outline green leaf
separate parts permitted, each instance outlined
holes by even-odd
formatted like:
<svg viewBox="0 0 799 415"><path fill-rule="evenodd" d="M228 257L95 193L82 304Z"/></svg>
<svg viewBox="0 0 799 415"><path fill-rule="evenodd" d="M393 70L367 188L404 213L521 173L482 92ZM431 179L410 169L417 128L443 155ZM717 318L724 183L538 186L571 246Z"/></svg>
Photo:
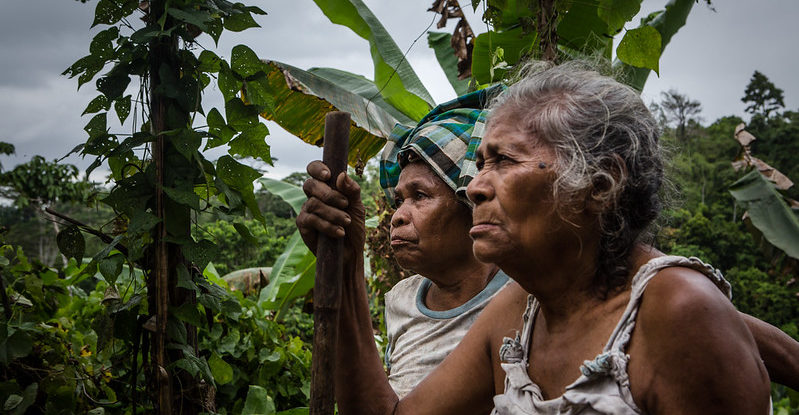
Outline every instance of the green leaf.
<svg viewBox="0 0 799 415"><path fill-rule="evenodd" d="M131 106L131 95L128 95L123 98L119 99L114 102L114 106L118 117L120 121L123 125L128 116L130 112Z"/></svg>
<svg viewBox="0 0 799 415"><path fill-rule="evenodd" d="M221 58L213 52L208 50L203 50L200 54L198 58L200 64L198 70L202 72L212 73L216 73L220 71L220 66Z"/></svg>
<svg viewBox="0 0 799 415"><path fill-rule="evenodd" d="M21 415L25 414L29 407L35 403L38 392L38 383L34 382L26 387L22 394L22 400L16 405L14 409L9 410L9 415Z"/></svg>
<svg viewBox="0 0 799 415"><path fill-rule="evenodd" d="M16 359L28 356L33 349L33 340L26 330L15 330L5 341L4 346L8 363Z"/></svg>
<svg viewBox="0 0 799 415"><path fill-rule="evenodd" d="M125 259L124 255L117 253L108 257L107 257L100 261L99 266L99 270L106 282L110 285L114 284L122 270Z"/></svg>
<svg viewBox="0 0 799 415"><path fill-rule="evenodd" d="M209 133L213 136L207 141L205 150L227 144L234 135L235 135L236 131L228 126L224 118L216 108L212 108L208 113L206 118L209 128Z"/></svg>
<svg viewBox="0 0 799 415"><path fill-rule="evenodd" d="M147 43L158 36L161 32L160 27L156 26L152 26L148 25L134 32L130 37L130 41L136 44L143 44Z"/></svg>
<svg viewBox="0 0 799 415"><path fill-rule="evenodd" d="M233 370L231 366L220 357L217 353L213 353L207 362L209 366L216 383L220 385L230 383L233 379Z"/></svg>
<svg viewBox="0 0 799 415"><path fill-rule="evenodd" d="M657 73L659 72L659 60L661 52L661 35L656 29L650 26L644 26L639 28L627 31L620 43L617 49L617 57L623 62L636 67L652 69Z"/></svg>
<svg viewBox="0 0 799 415"><path fill-rule="evenodd" d="M186 327L182 322L176 319L172 318L168 318L166 330L170 340L177 343L182 344L186 344L188 336Z"/></svg>
<svg viewBox="0 0 799 415"><path fill-rule="evenodd" d="M258 57L255 52L245 45L235 45L232 50L230 65L232 70L243 78L249 77L259 72L264 70L264 64Z"/></svg>
<svg viewBox="0 0 799 415"><path fill-rule="evenodd" d="M216 245L211 240L203 239L198 242L182 245L181 250L186 258L186 259L198 266L198 268L203 269L213 260L216 255L217 249Z"/></svg>
<svg viewBox="0 0 799 415"><path fill-rule="evenodd" d="M97 90L104 94L109 100L114 100L122 96L130 82L130 78L126 73L121 75L112 75L99 78L96 83Z"/></svg>
<svg viewBox="0 0 799 415"><path fill-rule="evenodd" d="M70 78L80 75L78 79L78 89L87 82L91 81L98 72L104 68L106 62L92 55L89 55L82 58L77 61L63 72L62 75L66 75Z"/></svg>
<svg viewBox="0 0 799 415"><path fill-rule="evenodd" d="M192 278L189 272L185 266L181 264L176 267L177 279L177 286L185 289L195 291L195 293L199 292L197 285L193 282ZM210 263L209 266L213 266Z"/></svg>
<svg viewBox="0 0 799 415"><path fill-rule="evenodd" d="M388 106L380 97L374 84L362 77L341 71L326 69L314 69L314 73L276 62L268 62L268 82L276 103L274 111L261 113L262 117L275 121L283 128L308 143L321 146L323 141L325 116L329 111L343 111L350 112L353 122L350 132L348 163L354 166L360 161L367 160L379 152L395 124L399 122L411 125L416 123L397 109L393 109L393 114L381 107L381 103ZM320 74L335 80L324 79ZM374 98L371 102L365 96Z"/></svg>
<svg viewBox="0 0 799 415"><path fill-rule="evenodd" d="M129 16L138 6L138 0L99 0L95 10L95 15L92 27L101 24L112 25L117 23L124 17Z"/></svg>
<svg viewBox="0 0 799 415"><path fill-rule="evenodd" d="M451 41L452 35L448 33L438 32L428 32L428 46L433 49L438 62L458 97L468 92L469 84L469 79L458 79L458 60L451 45Z"/></svg>
<svg viewBox="0 0 799 415"><path fill-rule="evenodd" d="M272 268L269 285L260 291L259 304L266 309L277 311L276 319L282 315L288 307L295 299L304 296L313 287L315 272L315 258L308 248L304 244L298 231L294 232L283 252L276 260Z"/></svg>
<svg viewBox="0 0 799 415"><path fill-rule="evenodd" d="M608 23L599 17L599 0L574 1L558 25L557 30L560 45L582 53L590 54L599 51L608 51L604 54L609 60L611 57L607 48L612 44L612 30L608 27Z"/></svg>
<svg viewBox="0 0 799 415"><path fill-rule="evenodd" d="M598 16L607 23L611 33L616 33L624 27L625 23L632 19L640 10L641 0L599 0L597 11Z"/></svg>
<svg viewBox="0 0 799 415"><path fill-rule="evenodd" d="M179 306L174 306L169 309L170 313L182 321L186 322L193 325L197 327L201 327L204 325L203 318L198 309L196 304L185 303Z"/></svg>
<svg viewBox="0 0 799 415"><path fill-rule="evenodd" d="M230 15L223 18L223 22L224 28L233 32L239 32L251 28L256 27L260 27L254 20L249 12L245 11L236 10Z"/></svg>
<svg viewBox="0 0 799 415"><path fill-rule="evenodd" d="M217 162L217 176L227 185L241 193L242 199L256 219L263 223L264 219L259 209L253 193L253 181L261 177L261 173L250 167L239 163L229 156L222 156Z"/></svg>
<svg viewBox="0 0 799 415"><path fill-rule="evenodd" d="M685 25L688 16L695 2L694 0L669 0L662 12L651 14L654 18L647 17L643 19L640 27L649 26L653 27L660 33L661 41L661 53L668 44L673 36ZM613 69L622 72L621 79L624 79L627 84L638 90L643 90L645 84L651 70L648 68L642 68L627 64L618 57L613 63Z"/></svg>
<svg viewBox="0 0 799 415"><path fill-rule="evenodd" d="M247 226L242 223L233 223L234 228L243 239L248 243L252 245L257 245L259 240L252 235Z"/></svg>
<svg viewBox="0 0 799 415"><path fill-rule="evenodd" d="M98 137L106 135L108 133L107 122L107 113L103 112L95 115L86 125L84 129L88 134L90 138Z"/></svg>
<svg viewBox="0 0 799 415"><path fill-rule="evenodd" d="M3 410L6 411L10 411L17 407L23 401L23 397L19 395L13 394L11 394L6 400L3 406Z"/></svg>
<svg viewBox="0 0 799 415"><path fill-rule="evenodd" d="M376 106L388 113L395 119L391 127L398 122L407 125L414 125L415 121L384 100L380 94L376 85L371 81L363 76L340 70L333 68L310 68L307 72L344 90L350 93L357 94L366 100L361 104L360 112L367 108L370 112L372 106ZM333 93L330 97L322 97L337 106L341 105L345 107L348 103L342 99L339 101L337 94ZM354 108L355 112L347 109L352 115L357 124L362 124L358 116L358 108ZM298 79L304 79L302 73L298 73ZM374 124L375 120L370 120L364 124Z"/></svg>
<svg viewBox="0 0 799 415"><path fill-rule="evenodd" d="M243 415L270 415L275 413L275 406L272 399L263 387L255 385L249 385L249 389L247 395L244 406L241 413Z"/></svg>
<svg viewBox="0 0 799 415"><path fill-rule="evenodd" d="M530 51L536 38L535 34L525 34L520 26L516 28L505 32L489 32L478 35L475 40L472 58L472 76L479 84L487 84L499 81L504 75L505 71L501 68L497 69L492 57L496 52L497 48L501 48L504 52L504 62L508 65L513 65L519 62L520 58Z"/></svg>
<svg viewBox="0 0 799 415"><path fill-rule="evenodd" d="M314 0L317 5L333 23L343 25L349 28L359 36L368 41L374 65L375 83L381 89L381 93L387 101L411 118L418 121L434 106L434 101L417 76L399 48L380 22L361 0Z"/></svg>
<svg viewBox="0 0 799 415"><path fill-rule="evenodd" d="M116 39L119 34L119 29L115 26L113 26L100 32L95 36L90 44L89 52L99 60L107 61L113 58L114 47L112 41Z"/></svg>
<svg viewBox="0 0 799 415"><path fill-rule="evenodd" d="M183 205L188 206L195 210L200 210L200 197L195 193L193 189L164 187L163 189L167 196L172 200L178 203Z"/></svg>
<svg viewBox="0 0 799 415"><path fill-rule="evenodd" d="M171 7L166 12L177 20L191 24L203 31L207 31L206 23L213 19L207 10L185 9L179 9Z"/></svg>
<svg viewBox="0 0 799 415"><path fill-rule="evenodd" d="M299 187L282 181L269 178L262 178L258 180L264 188L272 194L279 197L290 205L296 214L299 214L303 203L307 200L303 190Z"/></svg>
<svg viewBox="0 0 799 415"><path fill-rule="evenodd" d="M161 221L159 218L152 214L142 210L134 210L131 216L128 227L128 233L135 236L150 231L155 225Z"/></svg>
<svg viewBox="0 0 799 415"><path fill-rule="evenodd" d="M110 103L107 98L103 95L99 95L89 102L86 108L81 115L83 115L92 113L96 113L103 110L107 111L110 107Z"/></svg>
<svg viewBox="0 0 799 415"><path fill-rule="evenodd" d="M174 136L170 140L172 144L187 160L192 161L196 152L198 151L202 143L202 135L198 132L188 128L184 128L180 133Z"/></svg>
<svg viewBox="0 0 799 415"><path fill-rule="evenodd" d="M276 102L272 92L269 87L268 79L264 76L262 76L257 79L243 82L243 86L244 98L247 104L265 107L269 111L274 112L276 106Z"/></svg>
<svg viewBox="0 0 799 415"><path fill-rule="evenodd" d="M58 247L62 254L68 258L75 258L78 263L81 263L85 250L85 241L82 233L77 226L73 225L65 228L58 233L56 239Z"/></svg>
<svg viewBox="0 0 799 415"><path fill-rule="evenodd" d="M763 235L767 241L793 258L799 259L799 218L794 214L772 182L763 177L756 169L749 173L731 185L729 190L738 203L742 204L747 210L752 223Z"/></svg>
<svg viewBox="0 0 799 415"><path fill-rule="evenodd" d="M257 108L247 105L239 99L234 97L234 98L226 102L225 106L227 122L229 126L239 131L242 131L254 125L258 124L258 113Z"/></svg>
<svg viewBox="0 0 799 415"><path fill-rule="evenodd" d="M259 158L268 164L272 165L272 161L270 153L270 146L265 142L265 138L269 133L267 127L263 123L259 123L245 130L229 143L229 154L234 155L238 155L244 157L250 157Z"/></svg>

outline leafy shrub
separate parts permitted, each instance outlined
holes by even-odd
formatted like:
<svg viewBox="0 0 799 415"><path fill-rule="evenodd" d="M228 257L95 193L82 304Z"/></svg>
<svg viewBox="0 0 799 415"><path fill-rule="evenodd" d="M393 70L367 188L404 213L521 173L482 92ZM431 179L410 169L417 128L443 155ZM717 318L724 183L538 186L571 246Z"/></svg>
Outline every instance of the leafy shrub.
<svg viewBox="0 0 799 415"><path fill-rule="evenodd" d="M146 290L141 273L136 270L122 272L114 285L109 285L100 274L92 275L82 272L88 268L72 260L64 269L51 268L28 260L20 249L5 245L0 248L0 266L9 307L2 308L5 317L0 323L0 403L11 414L38 413L59 414L88 413L132 414L153 409L144 391L145 375L139 369L147 358L146 339L140 342L140 335L147 332L138 316L147 314ZM219 414L239 414L247 407L267 408L269 413L307 405L310 380L310 346L297 336L289 335L285 327L269 319L269 312L239 293L229 294L223 287L223 282L210 266L205 279L195 282L205 291L197 298L204 309L210 311L210 322L199 314L180 314L180 319L192 320L198 328L200 343L196 354L189 349L176 364L215 388L216 398L211 404ZM186 335L184 325L170 319L167 330L175 344Z"/></svg>

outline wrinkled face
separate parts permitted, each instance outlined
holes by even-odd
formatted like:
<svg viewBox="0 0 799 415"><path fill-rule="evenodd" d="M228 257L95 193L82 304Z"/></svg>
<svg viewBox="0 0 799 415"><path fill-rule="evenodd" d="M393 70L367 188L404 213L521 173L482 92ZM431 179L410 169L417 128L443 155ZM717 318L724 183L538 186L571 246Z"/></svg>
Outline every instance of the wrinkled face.
<svg viewBox="0 0 799 415"><path fill-rule="evenodd" d="M554 164L556 159L552 149L540 141L517 128L516 124L498 115L489 125L484 139L477 151L477 165L480 173L472 180L467 189L468 198L474 202L473 223L470 234L474 241L474 254L480 261L495 263L504 269L506 264L516 263L521 260L531 259L531 254L550 255L558 252L546 243L563 222L553 207L552 184L556 176Z"/></svg>
<svg viewBox="0 0 799 415"><path fill-rule="evenodd" d="M402 267L424 275L439 268L453 266L459 261L464 261L464 256L471 256L472 242L468 233L471 226L471 215L468 207L458 201L454 191L448 186L423 162L408 164L401 172L396 190L396 201L397 209L391 219L391 245L396 259Z"/></svg>

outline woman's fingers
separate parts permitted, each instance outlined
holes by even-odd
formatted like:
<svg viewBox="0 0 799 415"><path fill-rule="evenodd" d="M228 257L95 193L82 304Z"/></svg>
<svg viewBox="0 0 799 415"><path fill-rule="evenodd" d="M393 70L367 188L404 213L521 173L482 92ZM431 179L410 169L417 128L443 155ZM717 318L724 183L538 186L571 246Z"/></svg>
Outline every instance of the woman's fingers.
<svg viewBox="0 0 799 415"><path fill-rule="evenodd" d="M315 198L323 203L339 209L346 209L349 203L346 196L340 192L332 188L325 182L312 176L304 182L302 187L304 192L309 199Z"/></svg>
<svg viewBox="0 0 799 415"><path fill-rule="evenodd" d="M322 161L316 160L308 164L306 169L309 175L313 178L323 181L327 181L330 177L330 171L326 165Z"/></svg>
<svg viewBox="0 0 799 415"><path fill-rule="evenodd" d="M336 186L340 193L347 199L351 201L360 200L360 186L350 177L346 173L341 173L337 178L336 182Z"/></svg>
<svg viewBox="0 0 799 415"><path fill-rule="evenodd" d="M342 238L345 234L344 229L344 225L328 220L328 219L308 210L302 210L297 218L297 224L301 234L306 242L313 243L316 239L315 234L320 232L334 238Z"/></svg>

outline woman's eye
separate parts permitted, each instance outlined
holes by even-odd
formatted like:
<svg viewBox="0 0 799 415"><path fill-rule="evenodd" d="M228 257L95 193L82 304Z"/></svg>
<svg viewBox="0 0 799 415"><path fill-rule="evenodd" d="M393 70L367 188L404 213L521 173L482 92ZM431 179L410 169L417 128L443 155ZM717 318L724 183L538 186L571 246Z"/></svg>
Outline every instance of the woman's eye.
<svg viewBox="0 0 799 415"><path fill-rule="evenodd" d="M394 203L397 208L403 203L403 198L399 197L395 197L394 199Z"/></svg>
<svg viewBox="0 0 799 415"><path fill-rule="evenodd" d="M482 170L484 166L484 162L485 163L483 159L478 159L475 163L475 165L478 171Z"/></svg>
<svg viewBox="0 0 799 415"><path fill-rule="evenodd" d="M426 198L428 196L424 193L420 192L416 192L416 198L417 200Z"/></svg>

